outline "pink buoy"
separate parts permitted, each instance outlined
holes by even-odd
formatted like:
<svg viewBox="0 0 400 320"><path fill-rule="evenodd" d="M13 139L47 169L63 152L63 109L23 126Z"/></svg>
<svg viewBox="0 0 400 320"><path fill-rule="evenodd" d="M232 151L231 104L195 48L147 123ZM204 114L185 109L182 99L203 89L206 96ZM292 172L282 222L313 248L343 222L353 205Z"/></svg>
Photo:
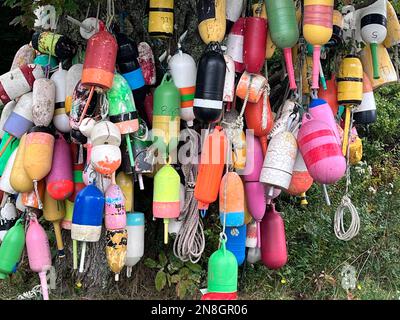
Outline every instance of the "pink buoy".
<svg viewBox="0 0 400 320"><path fill-rule="evenodd" d="M332 184L338 181L344 175L346 168L346 162L341 150L341 147L337 140L333 131L328 124L322 121L314 119L309 113L305 113L302 120L302 125L299 131L297 139L300 151L303 157L304 161L311 176L316 182L323 184Z"/></svg>
<svg viewBox="0 0 400 320"><path fill-rule="evenodd" d="M115 183L115 179L113 174L113 183L107 189L105 195L105 225L108 230L118 230L126 228L126 217L125 202L124 195L120 187Z"/></svg>

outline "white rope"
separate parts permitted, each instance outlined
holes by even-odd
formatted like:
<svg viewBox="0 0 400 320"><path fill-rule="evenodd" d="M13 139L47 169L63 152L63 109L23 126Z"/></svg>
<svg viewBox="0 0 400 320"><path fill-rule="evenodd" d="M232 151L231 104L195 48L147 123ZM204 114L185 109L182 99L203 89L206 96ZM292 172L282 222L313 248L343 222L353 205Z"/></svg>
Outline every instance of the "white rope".
<svg viewBox="0 0 400 320"><path fill-rule="evenodd" d="M29 291L23 293L19 295L18 295L17 299L20 300L32 300L36 298L38 298L42 296L41 285L39 284L34 287Z"/></svg>

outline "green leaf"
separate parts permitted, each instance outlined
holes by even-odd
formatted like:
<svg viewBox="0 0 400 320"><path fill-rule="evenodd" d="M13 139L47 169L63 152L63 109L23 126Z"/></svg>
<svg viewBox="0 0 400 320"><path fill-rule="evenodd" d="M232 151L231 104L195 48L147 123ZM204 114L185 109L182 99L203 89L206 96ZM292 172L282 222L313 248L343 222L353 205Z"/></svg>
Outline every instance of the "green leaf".
<svg viewBox="0 0 400 320"><path fill-rule="evenodd" d="M191 262L187 262L186 264L185 262L185 266L189 268L192 271L196 273L200 273L202 271L202 267L198 264L195 264Z"/></svg>
<svg viewBox="0 0 400 320"><path fill-rule="evenodd" d="M184 278L188 276L190 272L191 271L187 268L186 267L182 268L179 272L179 276L180 274L181 278Z"/></svg>
<svg viewBox="0 0 400 320"><path fill-rule="evenodd" d="M175 274L171 276L171 283L178 283L180 280L180 276L177 274Z"/></svg>
<svg viewBox="0 0 400 320"><path fill-rule="evenodd" d="M159 270L156 275L155 280L155 286L157 291L159 292L165 287L166 283L166 275L164 271L160 270Z"/></svg>
<svg viewBox="0 0 400 320"><path fill-rule="evenodd" d="M150 258L147 258L144 263L148 268L152 268L153 269L158 267L158 266L157 262Z"/></svg>
<svg viewBox="0 0 400 320"><path fill-rule="evenodd" d="M168 260L164 252L162 251L159 255L159 262L162 267L165 267L167 265L168 261Z"/></svg>

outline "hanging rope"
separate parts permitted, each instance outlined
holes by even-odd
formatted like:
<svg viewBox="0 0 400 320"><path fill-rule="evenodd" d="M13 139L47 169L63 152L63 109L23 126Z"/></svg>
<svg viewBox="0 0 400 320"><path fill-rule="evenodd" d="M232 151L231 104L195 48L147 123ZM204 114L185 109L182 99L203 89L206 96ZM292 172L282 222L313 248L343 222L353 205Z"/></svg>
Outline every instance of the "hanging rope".
<svg viewBox="0 0 400 320"><path fill-rule="evenodd" d="M196 264L200 259L205 247L205 240L203 223L198 213L198 202L194 196L194 189L197 176L197 166L191 162L188 164L182 165L182 169L185 179L185 205L179 219L183 221L182 225L176 236L173 247L173 254L183 262L190 261Z"/></svg>
<svg viewBox="0 0 400 320"><path fill-rule="evenodd" d="M335 214L334 221L334 231L337 238L344 241L348 241L355 237L358 234L360 226L360 218L357 210L350 200L349 195L349 187L351 183L350 174L350 163L349 158L350 148L351 130L348 130L348 140L346 156L346 189L345 194L342 199L341 203L337 209ZM344 217L346 208L350 211L351 217L351 222L349 227L346 231L344 224ZM351 110L350 127L353 121L353 109Z"/></svg>

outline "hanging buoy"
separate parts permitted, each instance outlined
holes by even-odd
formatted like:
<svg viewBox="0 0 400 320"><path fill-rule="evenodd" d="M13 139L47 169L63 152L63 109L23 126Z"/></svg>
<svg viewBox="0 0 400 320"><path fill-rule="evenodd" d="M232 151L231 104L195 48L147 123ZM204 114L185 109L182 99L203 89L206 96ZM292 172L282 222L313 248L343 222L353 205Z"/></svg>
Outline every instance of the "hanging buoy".
<svg viewBox="0 0 400 320"><path fill-rule="evenodd" d="M69 118L66 113L65 105L66 95L66 83L68 71L62 69L62 64L60 63L57 71L52 75L50 79L54 82L55 86L55 105L53 121L55 128L61 132L65 133L70 132L71 128L69 124Z"/></svg>
<svg viewBox="0 0 400 320"><path fill-rule="evenodd" d="M299 36L299 30L296 17L296 9L292 0L282 0L278 1L272 0L265 0L268 17L268 24L272 40L278 47L283 49L286 63L286 67L289 78L290 85L290 89L293 90L297 89L294 72L291 48L298 42Z"/></svg>
<svg viewBox="0 0 400 320"><path fill-rule="evenodd" d="M134 172L138 175L139 181L140 190L144 189L142 174L151 174L154 170L153 166L152 157L149 157L149 149L153 142L142 140L134 137L134 155L135 163Z"/></svg>
<svg viewBox="0 0 400 320"><path fill-rule="evenodd" d="M174 0L149 0L149 10L148 31L151 36L161 38L166 38L172 36L173 32L174 24Z"/></svg>
<svg viewBox="0 0 400 320"><path fill-rule="evenodd" d="M32 64L34 59L36 55L34 50L31 45L27 44L25 44L17 51L15 55L11 66L10 71L27 64Z"/></svg>
<svg viewBox="0 0 400 320"><path fill-rule="evenodd" d="M54 231L56 238L57 245L58 251L58 257L65 257L64 248L61 231L61 224L60 226L61 221L64 217L66 212L65 211L64 201L58 201L52 198L50 194L46 191L44 196L43 211L43 217L48 221L53 223Z"/></svg>
<svg viewBox="0 0 400 320"><path fill-rule="evenodd" d="M243 6L244 6L243 0L226 0L226 32L230 32L231 29L234 24L240 17L243 10Z"/></svg>
<svg viewBox="0 0 400 320"><path fill-rule="evenodd" d="M239 175L235 172L227 172L222 178L220 185L219 194L219 201L220 219L221 225L225 225L228 227L238 227L244 225L244 190L243 183Z"/></svg>
<svg viewBox="0 0 400 320"><path fill-rule="evenodd" d="M102 192L94 185L87 186L79 192L75 200L72 222L71 237L74 240L83 242L82 245L79 271L81 274L84 270L84 262L86 250L86 242L96 242L100 240L105 200Z"/></svg>
<svg viewBox="0 0 400 320"><path fill-rule="evenodd" d="M11 142L8 142L10 135L6 132L0 144L0 149L4 149L3 148L7 142L8 145L5 148L4 152L3 153L0 157L0 177L2 176L8 161L13 151L17 149L20 143L20 139L11 139Z"/></svg>
<svg viewBox="0 0 400 320"><path fill-rule="evenodd" d="M116 178L116 182L119 187L122 191L124 198L125 204L125 208L126 212L132 212L133 208L134 196L134 190L133 177L121 171L117 174Z"/></svg>
<svg viewBox="0 0 400 320"><path fill-rule="evenodd" d="M55 101L55 84L51 79L41 78L43 79L38 79L34 82L32 94L32 118L35 126L41 126L48 127L52 121L54 113Z"/></svg>
<svg viewBox="0 0 400 320"><path fill-rule="evenodd" d="M223 99L223 101L227 103L227 110L230 110L233 100L234 102L235 88L235 67L233 59L228 55L225 54L224 57L226 65L226 70L224 86Z"/></svg>
<svg viewBox="0 0 400 320"><path fill-rule="evenodd" d="M46 54L40 54L34 59L33 64L40 66L45 70L51 70L57 66L58 62L57 58L53 57L55 56L50 56Z"/></svg>
<svg viewBox="0 0 400 320"><path fill-rule="evenodd" d="M153 124L152 133L153 141L158 149L158 154L162 156L164 159L176 149L179 141L180 125L180 96L178 88L175 85L170 74L166 73L163 78L160 85L157 88L154 93L153 118Z"/></svg>
<svg viewBox="0 0 400 320"><path fill-rule="evenodd" d="M145 230L144 225L145 223L144 218L144 214L139 212L127 212L127 227L128 235L127 252L125 264L127 268L127 277L131 277L132 267L135 266L139 262L144 253L144 234Z"/></svg>
<svg viewBox="0 0 400 320"><path fill-rule="evenodd" d="M259 247L261 245L260 238L260 227L259 225L264 215L266 206L265 188L264 184L259 181L263 163L263 156L261 144L258 138L248 133L246 141L247 143L247 159L246 166L243 173L244 185L248 208L251 215L254 219L256 223L256 239Z"/></svg>
<svg viewBox="0 0 400 320"><path fill-rule="evenodd" d="M104 144L100 144L102 145L97 145L92 148L91 157L91 163L95 170L99 173L105 175L110 175L116 171L119 167L121 163L121 151L118 145Z"/></svg>
<svg viewBox="0 0 400 320"><path fill-rule="evenodd" d="M208 271L207 284L208 292L213 293L232 293L237 291L238 273L238 264L235 256L233 253L226 249L226 240L222 240L221 243L220 248L211 255L208 262Z"/></svg>
<svg viewBox="0 0 400 320"><path fill-rule="evenodd" d="M293 169L297 153L297 143L293 134L287 130L273 137L270 141L261 172L259 181L266 184L266 189L267 195L272 199L275 187L286 191L289 187L292 176Z"/></svg>
<svg viewBox="0 0 400 320"><path fill-rule="evenodd" d="M337 80L338 86L338 103L347 105L352 104L358 105L362 102L363 84L363 68L360 59L354 56L348 55L343 59L341 63Z"/></svg>
<svg viewBox="0 0 400 320"><path fill-rule="evenodd" d="M127 252L127 241L128 235L126 229L120 230L106 230L106 239L107 243L106 248L106 256L108 265L110 269L115 275L115 281L119 281L119 275L121 271L125 265L126 256Z"/></svg>
<svg viewBox="0 0 400 320"><path fill-rule="evenodd" d="M120 230L126 228L126 215L125 202L124 195L121 189L117 184L113 183L107 189L105 195L105 225L108 230Z"/></svg>
<svg viewBox="0 0 400 320"><path fill-rule="evenodd" d="M75 89L77 85L80 81L82 75L83 65L84 64L75 64L68 70L66 78L65 97L65 110L68 116L72 108L73 96Z"/></svg>
<svg viewBox="0 0 400 320"><path fill-rule="evenodd" d="M140 42L138 46L138 61L142 71L146 86L147 85L155 85L156 83L156 66L153 52L149 44L145 42Z"/></svg>
<svg viewBox="0 0 400 320"><path fill-rule="evenodd" d="M344 20L343 16L341 12L337 10L333 10L333 22L332 35L327 45L334 47L341 44L343 41L343 36Z"/></svg>
<svg viewBox="0 0 400 320"><path fill-rule="evenodd" d="M106 90L112 87L114 75L118 46L114 37L108 31L99 31L90 38L87 42L86 52L84 61L81 82L83 86L92 87L91 91L93 90L93 86L99 87L102 89Z"/></svg>
<svg viewBox="0 0 400 320"><path fill-rule="evenodd" d="M318 93L318 97L326 101L330 107L332 112L335 117L336 115L339 107L338 100L336 79L334 75L333 76L332 74L331 79L326 79L326 85L327 87L325 91L322 87L319 89Z"/></svg>
<svg viewBox="0 0 400 320"><path fill-rule="evenodd" d="M10 116L14 109L16 105L16 102L14 101L10 101L4 106L2 112L1 111L0 124L0 139L3 139L3 137L5 133L3 129L4 127L4 125L8 118Z"/></svg>
<svg viewBox="0 0 400 320"><path fill-rule="evenodd" d="M48 175L51 169L52 165L53 151L55 139L52 131L45 127L37 127L37 126L30 129L26 137L24 157L24 167L28 176L33 180L35 191L37 194L37 183ZM38 197L39 205L39 209L43 208Z"/></svg>
<svg viewBox="0 0 400 320"><path fill-rule="evenodd" d="M346 166L346 162L341 150L340 145L337 140L334 133L328 124L322 121L314 119L309 113L303 114L302 125L299 131L297 140L298 142L299 148L310 175L317 182L323 184L332 184L337 182L345 174Z"/></svg>
<svg viewBox="0 0 400 320"><path fill-rule="evenodd" d="M266 44L265 59L271 59L275 52L276 46L273 42L271 38L271 34L267 27L267 37ZM266 10L265 3L263 3L260 11L260 7L258 3L257 4L253 4L252 8L253 10L253 16L257 16L261 17L265 19L266 24L268 24L267 19L267 14Z"/></svg>
<svg viewBox="0 0 400 320"><path fill-rule="evenodd" d="M240 78L236 90L236 94L240 99L245 100L246 95L248 94L248 102L253 103L257 103L265 91L265 88L267 84L266 78L261 75L251 74L245 71Z"/></svg>
<svg viewBox="0 0 400 320"><path fill-rule="evenodd" d="M33 87L35 80L42 78L45 76L41 67L33 64L23 65L4 74L0 76L0 107L17 98L31 91Z"/></svg>
<svg viewBox="0 0 400 320"><path fill-rule="evenodd" d="M310 44L313 45L313 60L312 83L311 89L318 89L319 87L320 61L321 47L328 42L331 38L333 30L333 12L334 0L304 0L304 13L303 32L305 40Z"/></svg>
<svg viewBox="0 0 400 320"><path fill-rule="evenodd" d="M69 201L74 202L77 195L85 186L84 182L83 181L83 176L82 176L84 168L83 155L82 156L82 160L80 155L81 151L83 154L83 147L73 143L70 144L71 155L73 167L73 174L74 190L72 194L68 199Z"/></svg>
<svg viewBox="0 0 400 320"><path fill-rule="evenodd" d="M219 120L222 114L223 104L223 98L226 69L226 64L223 55L219 52L211 49L210 45L206 51L201 57L198 65L198 69L196 79L196 86L194 102L194 115L199 120L206 123L213 123Z"/></svg>
<svg viewBox="0 0 400 320"><path fill-rule="evenodd" d="M257 248L249 248L248 252L247 253L247 262L251 263L249 264L254 264L261 260L261 249L256 247Z"/></svg>
<svg viewBox="0 0 400 320"><path fill-rule="evenodd" d="M376 105L374 94L372 87L371 82L367 74L364 72L363 79L363 98L361 103L358 107L354 109L354 119L355 123L360 124L369 124L375 122L377 118Z"/></svg>
<svg viewBox="0 0 400 320"><path fill-rule="evenodd" d="M16 157L12 169L9 180L11 185L13 189L20 193L34 191L34 186L32 180L28 175L25 170L24 165L24 157L25 149L26 133L21 138L19 148L18 146Z"/></svg>
<svg viewBox="0 0 400 320"><path fill-rule="evenodd" d="M254 135L258 137L267 136L270 132L273 127L274 123L269 97L265 91L257 103L249 102L244 112L247 128L254 131Z"/></svg>
<svg viewBox="0 0 400 320"><path fill-rule="evenodd" d="M4 191L5 193L12 194L17 194L17 191L13 189L13 188L10 183L10 177L13 166L14 163L16 158L17 152L18 149L15 149L12 153L8 160L2 175L0 178L0 190Z"/></svg>
<svg viewBox="0 0 400 320"><path fill-rule="evenodd" d="M245 69L243 61L243 52L244 34L245 18L239 18L234 24L228 36L226 45L227 47L226 54L230 56L234 60L235 66L235 72L242 73Z"/></svg>
<svg viewBox="0 0 400 320"><path fill-rule="evenodd" d="M383 43L386 48L389 48L396 45L400 43L400 25L399 20L397 16L397 14L393 6L390 2L391 1L386 1L387 5L387 34L385 39Z"/></svg>
<svg viewBox="0 0 400 320"><path fill-rule="evenodd" d="M40 282L42 291L43 299L45 300L49 300L46 273L50 269L52 264L51 259L51 255L49 243L46 233L42 226L38 222L36 217L30 219L29 225L26 234L26 246L30 269L34 272L39 273Z"/></svg>
<svg viewBox="0 0 400 320"><path fill-rule="evenodd" d="M258 230L257 232L258 227L256 221L252 219L247 225L246 232L246 247L249 248L253 248L257 247L257 236Z"/></svg>
<svg viewBox="0 0 400 320"><path fill-rule="evenodd" d="M61 134L56 134L56 139L54 145L52 164L51 169L49 173L46 177L46 188L47 192L53 199L58 200L64 200L70 197L74 191L74 187L71 156L70 148L67 142Z"/></svg>
<svg viewBox="0 0 400 320"><path fill-rule="evenodd" d="M209 134L206 138L202 149L200 163L198 169L198 174L195 187L194 196L199 202L199 210L206 210L209 204L213 202L217 199L226 159L227 141L225 134L220 126L216 126L212 133Z"/></svg>
<svg viewBox="0 0 400 320"><path fill-rule="evenodd" d="M179 217L180 211L180 176L171 165L167 164L162 167L156 174L154 178L153 203L153 218L164 218L164 244L168 244L168 227L169 219L171 219Z"/></svg>
<svg viewBox="0 0 400 320"><path fill-rule="evenodd" d="M13 203L8 200L7 201L4 205L0 210L0 217L1 221L0 226L0 240L1 242L5 239L4 238L8 232L15 224L17 220L17 212L16 207Z"/></svg>
<svg viewBox="0 0 400 320"><path fill-rule="evenodd" d="M240 140L237 144L232 151L232 160L234 169L238 172L245 169L246 163L247 162L246 157L247 152L246 143L246 136L244 132L242 131L240 135Z"/></svg>
<svg viewBox="0 0 400 320"><path fill-rule="evenodd" d="M3 239L0 248L0 279L6 279L7 275L9 275L13 273L21 258L25 245L25 236L24 223L23 219L18 219L14 226L8 231L6 235Z"/></svg>
<svg viewBox="0 0 400 320"><path fill-rule="evenodd" d="M266 19L259 17L247 17L245 23L244 32L243 55L243 59L246 71L250 73L259 73L264 65L265 57L267 34L267 30Z"/></svg>
<svg viewBox="0 0 400 320"><path fill-rule="evenodd" d="M386 4L387 0L378 0L369 6L361 10L360 15L361 38L370 46L372 56L373 66L373 78L377 80L380 76L379 67L379 61L378 50L377 45L382 43L385 39L387 34L387 30L386 26L387 22L387 6Z"/></svg>
<svg viewBox="0 0 400 320"><path fill-rule="evenodd" d="M197 2L197 8L198 28L200 36L204 43L208 44L211 42L221 42L224 38L226 30L226 0L201 0Z"/></svg>
<svg viewBox="0 0 400 320"><path fill-rule="evenodd" d="M66 36L58 34L48 31L42 32L35 32L32 37L32 44L33 48L43 54L48 54L55 57L59 58L60 60L64 60L72 58L75 55L77 48L76 44L69 38Z"/></svg>
<svg viewBox="0 0 400 320"><path fill-rule="evenodd" d="M181 103L180 115L182 119L186 121L189 127L193 126L193 121L195 117L193 111L193 102L194 98L196 81L197 69L196 64L194 60L190 55L179 50L168 62L172 78L174 83L180 91Z"/></svg>
<svg viewBox="0 0 400 320"><path fill-rule="evenodd" d="M231 227L226 227L227 242L226 243L226 249L233 253L235 256L239 267L240 266L242 265L245 259L246 239L246 224L241 225L243 226Z"/></svg>
<svg viewBox="0 0 400 320"><path fill-rule="evenodd" d="M319 120L324 122L329 125L329 126L334 133L336 137L338 144L342 143L341 142L341 139L337 128L337 124L336 122L333 114L330 107L326 101L322 99L312 99L309 105L309 112L315 120Z"/></svg>
<svg viewBox="0 0 400 320"><path fill-rule="evenodd" d="M300 151L298 150L295 162L293 169L292 178L288 190L287 188L287 193L293 196L298 196L304 193L309 190L313 183L313 179L310 175L305 164L302 156Z"/></svg>
<svg viewBox="0 0 400 320"><path fill-rule="evenodd" d="M266 213L262 222L261 223L261 257L264 264L270 269L278 269L284 266L288 260L287 251L285 232L284 222L281 216L275 209L275 205L271 204L267 209Z"/></svg>

